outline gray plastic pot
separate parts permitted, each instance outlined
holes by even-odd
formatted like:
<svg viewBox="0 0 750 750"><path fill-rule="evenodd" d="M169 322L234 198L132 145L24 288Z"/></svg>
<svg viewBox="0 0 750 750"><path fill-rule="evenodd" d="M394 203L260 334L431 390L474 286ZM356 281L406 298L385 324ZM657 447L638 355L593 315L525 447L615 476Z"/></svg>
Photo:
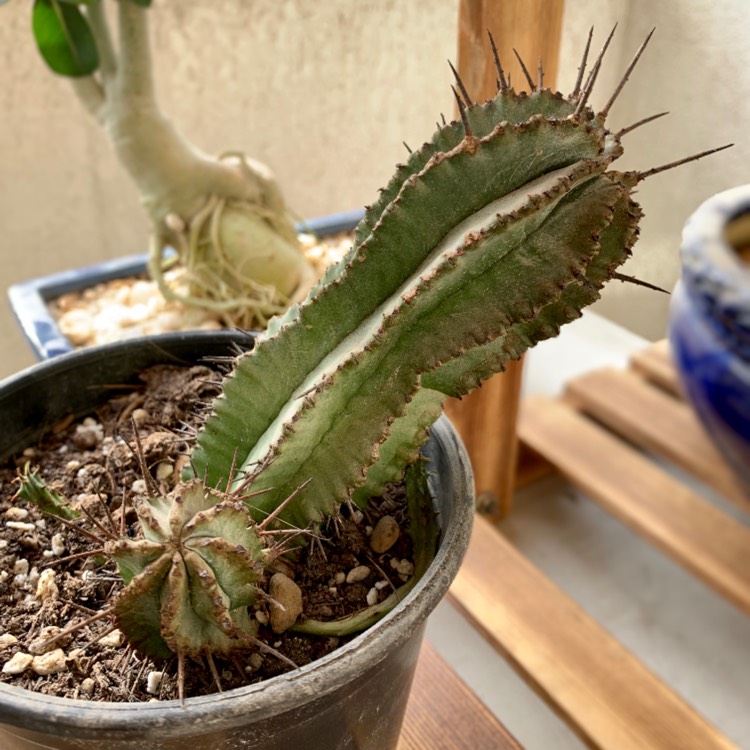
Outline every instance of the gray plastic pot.
<svg viewBox="0 0 750 750"><path fill-rule="evenodd" d="M97 703L56 698L0 684L0 749L11 750L50 748L57 750L326 750L395 750L427 617L442 598L455 575L468 544L474 506L471 470L462 444L445 418L436 423L425 451L430 460L431 481L441 528L441 543L434 562L412 592L383 620L344 646L316 662L265 682L213 695L188 699L184 707L175 701L131 704ZM5 457L29 444L42 429L71 413L84 414L108 395L105 385L136 382L136 373L145 366L166 361L196 362L202 357L229 353L237 345L251 346L251 339L235 332L165 335L85 349L37 365L0 383L0 457Z"/></svg>

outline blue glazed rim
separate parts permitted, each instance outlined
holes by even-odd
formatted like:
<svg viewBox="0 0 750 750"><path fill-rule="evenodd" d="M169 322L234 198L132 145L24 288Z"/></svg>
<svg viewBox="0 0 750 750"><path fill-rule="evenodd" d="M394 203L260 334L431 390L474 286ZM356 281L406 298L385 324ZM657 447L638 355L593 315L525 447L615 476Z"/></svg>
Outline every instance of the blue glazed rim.
<svg viewBox="0 0 750 750"><path fill-rule="evenodd" d="M750 267L740 259L735 249L727 241L725 231L729 223L750 211L750 185L743 185L720 193L705 201L689 218L683 230L681 247L682 279L692 299L704 313L706 322L714 334L745 361L750 361L750 276Z"/></svg>
<svg viewBox="0 0 750 750"><path fill-rule="evenodd" d="M41 361L73 351L75 347L62 332L48 309L48 302L64 294L81 290L108 281L147 273L147 253L131 255L78 268L39 277L13 285L7 290L11 310L36 358ZM363 208L324 216L297 223L298 231L312 233L318 236L324 236L354 229L364 215Z"/></svg>

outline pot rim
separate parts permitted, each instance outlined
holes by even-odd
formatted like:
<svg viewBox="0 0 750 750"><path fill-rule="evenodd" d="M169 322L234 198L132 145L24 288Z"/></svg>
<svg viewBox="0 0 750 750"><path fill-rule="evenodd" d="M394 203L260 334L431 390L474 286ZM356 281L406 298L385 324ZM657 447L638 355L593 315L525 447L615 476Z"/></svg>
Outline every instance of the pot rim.
<svg viewBox="0 0 750 750"><path fill-rule="evenodd" d="M91 737L106 738L106 733L145 733L158 729L161 736L174 738L193 734L197 721L208 731L220 725L224 729L262 719L278 712L282 700L285 710L292 709L342 687L356 675L377 665L388 651L409 638L443 597L457 572L469 541L474 507L471 468L464 447L446 417L442 416L433 426L431 439L425 449L429 458L456 456L454 475L449 488L456 500L442 529L440 543L435 558L421 579L403 601L380 621L348 643L324 657L293 671L259 683L205 696L187 698L183 707L177 700L148 703L93 702L46 695L0 683L0 723L43 732L51 729L57 733L64 725L67 733L80 738ZM90 348L37 364L1 383L0 388L10 386L16 390L33 374L47 369L62 372L73 367L73 361L93 355L93 350L125 347L133 341Z"/></svg>
<svg viewBox="0 0 750 750"><path fill-rule="evenodd" d="M684 226L680 251L682 266L681 281L693 305L701 312L706 324L715 336L745 360L750 360L750 264L744 262L726 237L726 226L738 216L750 213L750 185L743 185L715 195L706 201L693 213Z"/></svg>
<svg viewBox="0 0 750 750"><path fill-rule="evenodd" d="M681 247L681 256L688 284L693 287L697 286L699 291L709 292L719 286L736 291L750 279L750 266L739 258L737 252L725 239L725 229L728 223L740 215L750 212L750 184L729 189L713 196L700 205L687 221L683 229Z"/></svg>

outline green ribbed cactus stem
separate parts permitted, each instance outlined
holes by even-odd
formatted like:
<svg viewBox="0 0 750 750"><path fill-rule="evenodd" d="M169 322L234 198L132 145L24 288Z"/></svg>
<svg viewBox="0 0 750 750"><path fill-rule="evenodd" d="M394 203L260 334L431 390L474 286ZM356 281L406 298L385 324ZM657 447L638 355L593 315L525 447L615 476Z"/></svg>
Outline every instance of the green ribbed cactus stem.
<svg viewBox="0 0 750 750"><path fill-rule="evenodd" d="M258 529L275 525L309 529L347 502L363 503L412 467L446 396L464 396L539 341L553 336L598 297L605 282L623 277L618 270L631 254L642 213L631 193L642 179L709 152L641 172L617 172L612 165L623 153L622 137L655 116L614 132L605 123L622 83L599 113L588 104L609 38L585 81L586 54L573 92L568 97L533 85L531 94L513 92L496 57L499 93L490 101L476 105L458 80L460 120L440 126L430 141L409 155L358 226L351 251L338 265L331 267L306 299L272 321L251 352L240 356L197 440L185 481L170 497L152 499L137 510L144 538L109 542L105 548L116 560L126 586L113 602L112 613L132 644L151 655L190 657L229 653L255 638L247 612L268 556ZM382 608L353 618L364 625L383 615ZM424 492L423 483L408 481L407 493ZM622 78L624 83L643 50L645 42ZM326 632L339 632L335 624L319 627ZM422 549L415 554L426 566Z"/></svg>
<svg viewBox="0 0 750 750"><path fill-rule="evenodd" d="M330 270L305 301L274 320L251 352L240 359L199 439L192 464L197 474L216 487L226 481L237 459L239 483L251 475L253 489L264 491L254 511L263 516L303 482L306 488L281 514L286 522L301 526L318 521L347 499L361 500L378 492L414 458L445 397L464 395L539 341L552 336L597 298L608 279L623 278L618 272L636 241L641 210L630 195L642 179L673 165L642 172L618 172L611 167L623 151L621 138L636 126L612 132L605 121L622 83L599 114L587 105L611 35L584 82L585 56L574 92L567 97L540 87L519 95L508 85L497 57L498 93L492 101L475 105L458 79L460 120L440 126L430 142L412 152L359 224L350 253ZM649 35L623 77L623 84L650 39Z"/></svg>

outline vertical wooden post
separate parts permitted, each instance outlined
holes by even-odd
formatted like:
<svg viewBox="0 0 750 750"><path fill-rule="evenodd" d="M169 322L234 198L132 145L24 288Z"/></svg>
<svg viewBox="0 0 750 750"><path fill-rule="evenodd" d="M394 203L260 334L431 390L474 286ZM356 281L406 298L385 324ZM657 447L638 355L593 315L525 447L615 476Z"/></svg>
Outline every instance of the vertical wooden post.
<svg viewBox="0 0 750 750"><path fill-rule="evenodd" d="M470 95L477 101L483 101L496 95L496 73L487 32L492 32L505 71L511 75L511 82L516 92L528 88L525 77L513 51L517 50L535 80L540 56L544 64L544 86L553 87L556 81L564 0L460 0L459 8L457 69ZM458 430L467 447L473 466L479 503L487 508L492 516L501 517L510 511L518 456L516 429L522 374L522 361L513 362L505 372L488 380L479 390L461 400L450 400L446 405L446 412Z"/></svg>

